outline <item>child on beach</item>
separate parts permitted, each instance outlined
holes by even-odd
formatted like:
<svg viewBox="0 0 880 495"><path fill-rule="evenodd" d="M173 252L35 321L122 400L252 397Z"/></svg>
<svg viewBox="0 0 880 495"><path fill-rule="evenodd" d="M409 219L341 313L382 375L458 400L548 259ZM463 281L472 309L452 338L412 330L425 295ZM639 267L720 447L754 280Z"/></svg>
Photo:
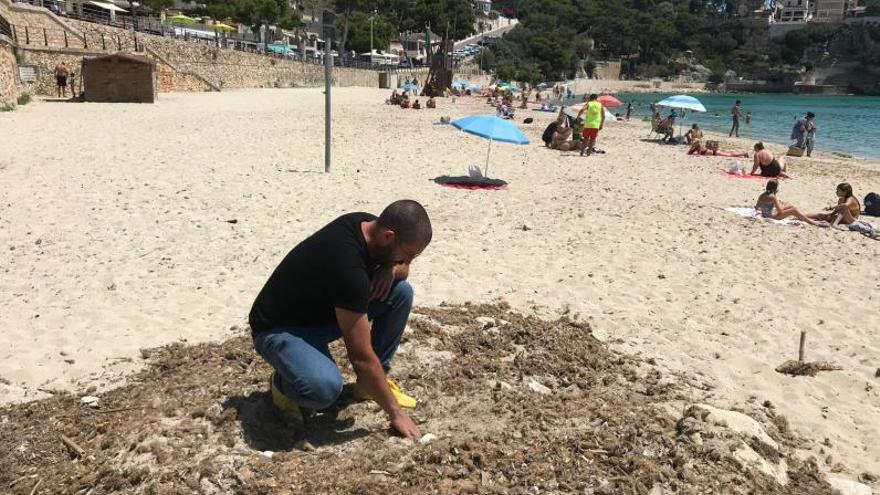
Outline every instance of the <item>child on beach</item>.
<svg viewBox="0 0 880 495"><path fill-rule="evenodd" d="M774 179L767 181L765 190L758 198L754 209L764 218L769 218L779 220L792 216L811 225L826 227L828 226L827 222L815 220L802 213L796 208L791 205L783 203L778 199L776 195L778 191L778 181Z"/></svg>
<svg viewBox="0 0 880 495"><path fill-rule="evenodd" d="M848 225L858 220L860 214L861 206L858 200L854 197L852 186L847 183L840 183L836 189L836 193L838 200L836 205L824 208L827 213L820 213L810 214L809 217L814 220L832 222L834 226L839 224Z"/></svg>

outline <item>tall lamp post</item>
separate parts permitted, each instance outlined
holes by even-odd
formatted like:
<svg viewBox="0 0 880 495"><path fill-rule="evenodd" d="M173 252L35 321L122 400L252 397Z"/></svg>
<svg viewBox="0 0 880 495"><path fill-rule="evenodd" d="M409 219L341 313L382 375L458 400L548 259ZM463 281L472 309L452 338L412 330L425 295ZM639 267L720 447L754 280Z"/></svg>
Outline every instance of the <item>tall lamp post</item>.
<svg viewBox="0 0 880 495"><path fill-rule="evenodd" d="M369 17L370 23L370 64L373 65L374 63L373 54L374 50L373 46L373 26L375 17L377 14L377 10L374 9L373 14Z"/></svg>
<svg viewBox="0 0 880 495"><path fill-rule="evenodd" d="M322 14L323 34L325 42L325 52L324 56L325 68L325 159L325 173L329 173L331 161L331 89L333 58L331 50L333 46L331 42L334 36L335 15L332 11L326 10Z"/></svg>

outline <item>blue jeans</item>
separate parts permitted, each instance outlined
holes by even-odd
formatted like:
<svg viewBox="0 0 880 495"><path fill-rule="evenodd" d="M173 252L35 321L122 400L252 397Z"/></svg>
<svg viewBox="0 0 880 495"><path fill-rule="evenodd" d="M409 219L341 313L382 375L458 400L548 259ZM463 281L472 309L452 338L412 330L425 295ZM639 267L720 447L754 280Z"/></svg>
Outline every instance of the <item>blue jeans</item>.
<svg viewBox="0 0 880 495"><path fill-rule="evenodd" d="M284 395L304 407L312 409L324 409L335 403L341 393L343 386L342 376L329 351L329 343L341 337L341 332L337 323L322 326L302 327L277 327L266 331L254 333L252 337L256 351L276 370L275 385ZM387 300L382 302L370 302L368 316L372 323L371 333L372 347L387 374L390 369L391 362L401 340L413 302L413 289L407 281L394 282Z"/></svg>

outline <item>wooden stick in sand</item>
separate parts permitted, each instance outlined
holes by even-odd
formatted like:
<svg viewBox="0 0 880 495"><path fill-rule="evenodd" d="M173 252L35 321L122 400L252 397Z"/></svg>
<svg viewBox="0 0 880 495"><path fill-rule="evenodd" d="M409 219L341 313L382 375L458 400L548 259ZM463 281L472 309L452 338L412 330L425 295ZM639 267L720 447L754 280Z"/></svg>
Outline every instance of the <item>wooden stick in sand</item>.
<svg viewBox="0 0 880 495"><path fill-rule="evenodd" d="M61 435L61 440L70 451L80 458L85 458L85 450L81 447L78 444L68 437L64 435Z"/></svg>
<svg viewBox="0 0 880 495"><path fill-rule="evenodd" d="M799 354L798 363L803 364L804 363L805 353L805 343L806 331L802 330L800 333Z"/></svg>

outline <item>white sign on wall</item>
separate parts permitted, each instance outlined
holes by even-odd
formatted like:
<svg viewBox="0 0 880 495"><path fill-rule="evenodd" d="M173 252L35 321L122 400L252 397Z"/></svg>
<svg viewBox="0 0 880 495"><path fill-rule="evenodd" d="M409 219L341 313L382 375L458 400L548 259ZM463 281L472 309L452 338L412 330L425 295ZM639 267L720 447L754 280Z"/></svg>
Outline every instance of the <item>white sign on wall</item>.
<svg viewBox="0 0 880 495"><path fill-rule="evenodd" d="M37 66L31 65L19 65L19 73L21 82L27 83L31 83L36 81L38 77L38 73Z"/></svg>

